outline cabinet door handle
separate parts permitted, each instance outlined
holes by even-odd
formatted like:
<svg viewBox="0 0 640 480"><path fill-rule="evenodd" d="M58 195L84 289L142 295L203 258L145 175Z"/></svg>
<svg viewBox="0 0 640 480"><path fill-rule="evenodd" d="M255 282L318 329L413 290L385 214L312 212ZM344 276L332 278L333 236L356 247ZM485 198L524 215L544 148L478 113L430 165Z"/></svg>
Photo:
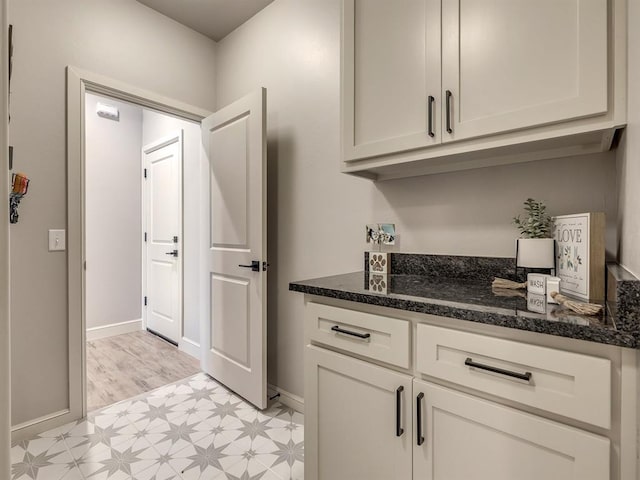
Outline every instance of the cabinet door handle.
<svg viewBox="0 0 640 480"><path fill-rule="evenodd" d="M463 364L470 367L488 371L499 374L525 381L530 382L532 378L532 372L527 372L523 373L515 372L484 364L474 362L472 358L468 357Z"/></svg>
<svg viewBox="0 0 640 480"><path fill-rule="evenodd" d="M435 135L433 128L433 111L435 99L433 96L428 96L428 134L430 137L434 137Z"/></svg>
<svg viewBox="0 0 640 480"><path fill-rule="evenodd" d="M405 387L399 386L396 391L396 436L399 437L403 435L404 431L401 425L401 420L402 398L402 393Z"/></svg>
<svg viewBox="0 0 640 480"><path fill-rule="evenodd" d="M449 134L453 133L453 130L451 124L451 107L452 93L450 90L446 90L446 130Z"/></svg>
<svg viewBox="0 0 640 480"><path fill-rule="evenodd" d="M422 432L422 401L424 397L424 393L420 392L416 398L416 428L417 436L416 441L418 446L420 446L424 443L425 439Z"/></svg>
<svg viewBox="0 0 640 480"><path fill-rule="evenodd" d="M363 334L361 333L351 331L343 329L336 325L331 328L331 330L335 332L349 335L362 339L369 339L371 335L368 333Z"/></svg>

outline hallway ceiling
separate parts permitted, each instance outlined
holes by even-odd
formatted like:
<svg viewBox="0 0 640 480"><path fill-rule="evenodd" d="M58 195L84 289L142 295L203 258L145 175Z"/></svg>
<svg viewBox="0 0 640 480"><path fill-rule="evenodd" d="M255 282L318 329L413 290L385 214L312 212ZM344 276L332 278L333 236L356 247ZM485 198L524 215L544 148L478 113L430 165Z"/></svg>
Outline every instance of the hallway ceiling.
<svg viewBox="0 0 640 480"><path fill-rule="evenodd" d="M141 3L214 40L218 41L271 3L274 0L137 0Z"/></svg>

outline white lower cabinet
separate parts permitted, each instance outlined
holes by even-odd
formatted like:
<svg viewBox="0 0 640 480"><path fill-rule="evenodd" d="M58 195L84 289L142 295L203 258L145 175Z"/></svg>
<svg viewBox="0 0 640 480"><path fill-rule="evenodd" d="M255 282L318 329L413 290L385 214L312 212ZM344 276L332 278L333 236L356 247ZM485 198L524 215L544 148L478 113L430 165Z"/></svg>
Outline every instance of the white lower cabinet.
<svg viewBox="0 0 640 480"><path fill-rule="evenodd" d="M453 390L414 379L413 392L416 403L414 407L414 424L416 428L413 457L413 474L415 479L428 480L600 480L609 479L610 444L609 439Z"/></svg>
<svg viewBox="0 0 640 480"><path fill-rule="evenodd" d="M553 351L536 345L419 323L412 324L410 332L391 318L388 327L381 323L384 316L310 303L305 320L305 480L629 480L636 475L621 474L618 467L620 444L614 435L606 436L607 426L617 430L619 423L610 422L612 381L610 371L617 367L604 358L567 351ZM591 371L591 383L585 379L585 371ZM525 380L512 373L527 372ZM585 414L585 408L604 412ZM408 368L399 367L408 356ZM344 335L345 330L363 335ZM565 408L572 401L576 409ZM384 348L398 350L386 354ZM628 448L634 462L633 448Z"/></svg>
<svg viewBox="0 0 640 480"><path fill-rule="evenodd" d="M306 347L305 404L305 480L412 480L412 444L413 434L411 418L412 377L329 351L310 346Z"/></svg>

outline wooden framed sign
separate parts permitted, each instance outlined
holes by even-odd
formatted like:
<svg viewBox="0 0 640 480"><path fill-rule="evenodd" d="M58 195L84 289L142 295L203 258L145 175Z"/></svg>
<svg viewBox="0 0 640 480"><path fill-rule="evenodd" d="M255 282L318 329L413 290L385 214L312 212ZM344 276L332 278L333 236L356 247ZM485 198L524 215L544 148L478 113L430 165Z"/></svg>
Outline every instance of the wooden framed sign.
<svg viewBox="0 0 640 480"><path fill-rule="evenodd" d="M560 292L588 301L597 301L605 299L605 213L596 212L579 214L559 216L554 218L555 228L555 238L557 243L556 260L556 266L557 276L561 278Z"/></svg>

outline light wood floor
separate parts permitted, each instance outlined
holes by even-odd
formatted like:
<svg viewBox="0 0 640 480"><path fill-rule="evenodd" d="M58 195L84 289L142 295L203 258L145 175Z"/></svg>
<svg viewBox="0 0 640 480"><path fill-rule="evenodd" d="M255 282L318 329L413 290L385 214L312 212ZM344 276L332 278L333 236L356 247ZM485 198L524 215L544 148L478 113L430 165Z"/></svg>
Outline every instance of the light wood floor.
<svg viewBox="0 0 640 480"><path fill-rule="evenodd" d="M201 372L198 360L179 350L174 346L145 331L141 331L87 342L87 406L89 411L129 398Z"/></svg>

